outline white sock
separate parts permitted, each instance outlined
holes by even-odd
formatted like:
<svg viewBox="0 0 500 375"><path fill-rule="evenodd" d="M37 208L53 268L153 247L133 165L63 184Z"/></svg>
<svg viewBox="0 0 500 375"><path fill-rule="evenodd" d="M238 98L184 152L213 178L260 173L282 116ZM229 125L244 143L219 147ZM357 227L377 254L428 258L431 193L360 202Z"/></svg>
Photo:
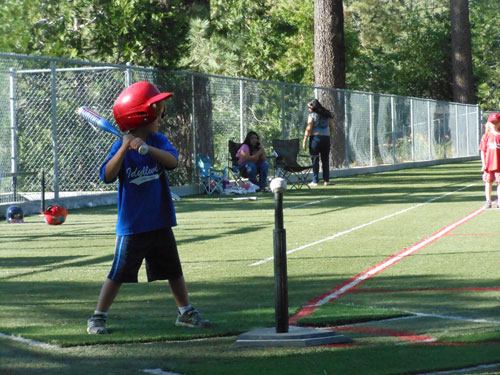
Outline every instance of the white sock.
<svg viewBox="0 0 500 375"><path fill-rule="evenodd" d="M188 304L188 305L180 307L178 307L179 311L181 315L188 311L192 308L191 304Z"/></svg>
<svg viewBox="0 0 500 375"><path fill-rule="evenodd" d="M95 310L94 313L94 315L101 315L105 317L103 318L107 318L107 312L103 312L98 310Z"/></svg>

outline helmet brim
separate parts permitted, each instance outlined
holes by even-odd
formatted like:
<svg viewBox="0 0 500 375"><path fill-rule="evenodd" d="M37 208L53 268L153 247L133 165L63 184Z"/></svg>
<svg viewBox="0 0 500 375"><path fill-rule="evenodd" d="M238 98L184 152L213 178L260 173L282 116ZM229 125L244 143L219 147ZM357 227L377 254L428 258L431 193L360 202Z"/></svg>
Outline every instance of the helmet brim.
<svg viewBox="0 0 500 375"><path fill-rule="evenodd" d="M149 105L150 105L169 98L174 94L172 93L161 93L159 94L154 96L148 100L147 100L146 104Z"/></svg>

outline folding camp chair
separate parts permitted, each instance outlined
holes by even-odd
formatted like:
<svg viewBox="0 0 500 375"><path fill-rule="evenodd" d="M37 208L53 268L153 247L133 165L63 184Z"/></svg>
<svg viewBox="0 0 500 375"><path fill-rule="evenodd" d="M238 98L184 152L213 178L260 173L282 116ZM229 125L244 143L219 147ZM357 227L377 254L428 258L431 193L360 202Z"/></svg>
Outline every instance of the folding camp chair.
<svg viewBox="0 0 500 375"><path fill-rule="evenodd" d="M235 156L242 144L234 142L230 140L228 142L229 157L228 160L228 167L227 167L232 179L235 181L235 185L241 186L243 179L248 177L247 172L245 167L240 169L238 164L239 158Z"/></svg>
<svg viewBox="0 0 500 375"><path fill-rule="evenodd" d="M297 162L298 157L311 159L311 155L299 155L299 138L286 140L273 139L272 144L274 152L276 176L284 178L286 180L289 187L299 189L304 186L306 186L310 189L307 183L308 174L312 171L313 164L302 165Z"/></svg>
<svg viewBox="0 0 500 375"><path fill-rule="evenodd" d="M207 194L212 194L216 192L221 194L224 189L224 181L227 176L226 168L222 169L217 169L213 168L209 155L199 153L197 156L197 166L198 164L200 186L203 187L203 191Z"/></svg>

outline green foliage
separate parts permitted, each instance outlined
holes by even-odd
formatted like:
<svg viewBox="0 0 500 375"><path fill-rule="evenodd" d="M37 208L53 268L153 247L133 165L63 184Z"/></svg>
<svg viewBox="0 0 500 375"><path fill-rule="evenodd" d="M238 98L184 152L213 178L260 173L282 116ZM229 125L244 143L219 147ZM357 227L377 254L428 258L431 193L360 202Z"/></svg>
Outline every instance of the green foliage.
<svg viewBox="0 0 500 375"><path fill-rule="evenodd" d="M100 0L46 1L11 0L0 3L0 50L19 53L34 54L112 62L131 62L137 65L164 67L168 69L185 69L208 73L308 84L314 84L314 2L310 0L214 0L209 2L144 0ZM451 100L451 76L449 2L445 0L415 0L410 2L381 0L344 0L347 84L349 89L362 90L445 100ZM469 0L473 51L474 71L479 101L484 108L497 108L500 98L496 91L500 67L493 52L499 48L500 33L496 16L500 11L500 3L488 0Z"/></svg>
<svg viewBox="0 0 500 375"><path fill-rule="evenodd" d="M384 0L355 0L347 2L345 20L347 52L347 80L349 88L358 90L389 93L393 94L449 100L451 95L449 60L449 31L448 10L441 7L427 9L424 2L420 1L408 4L403 2L388 2ZM411 9L417 5L418 9Z"/></svg>
<svg viewBox="0 0 500 375"><path fill-rule="evenodd" d="M498 110L500 107L500 95L497 91L500 74L500 65L496 51L500 48L500 29L498 25L498 15L500 12L500 3L486 0L470 0L470 14L473 54L474 74L477 84L477 96L482 107L486 110Z"/></svg>
<svg viewBox="0 0 500 375"><path fill-rule="evenodd" d="M312 3L306 0L296 1L289 0L274 2L263 0L252 2L241 0L217 0L211 2L211 21L193 18L188 39L190 52L182 61L184 67L206 73L223 74L270 80L304 82L305 77L312 78L312 63L314 55L311 48L312 44ZM311 43L304 43L310 39Z"/></svg>
<svg viewBox="0 0 500 375"><path fill-rule="evenodd" d="M95 61L122 63L131 62L136 65L174 67L183 51L184 38L188 25L188 17L185 13L185 7L180 0L161 1L85 0L64 1L52 0L37 2L19 0L6 2L0 5L0 31L8 38L0 38L0 50L28 54L37 54L69 58L82 58ZM12 22L13 18L19 22Z"/></svg>

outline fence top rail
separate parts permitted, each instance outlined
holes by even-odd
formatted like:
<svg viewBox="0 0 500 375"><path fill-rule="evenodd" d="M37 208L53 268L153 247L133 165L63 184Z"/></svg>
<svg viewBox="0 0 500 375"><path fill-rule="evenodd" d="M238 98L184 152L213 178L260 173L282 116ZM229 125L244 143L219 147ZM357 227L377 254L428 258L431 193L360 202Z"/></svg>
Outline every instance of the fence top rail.
<svg viewBox="0 0 500 375"><path fill-rule="evenodd" d="M442 100L404 96L392 94L377 93L364 91L344 89L334 88L330 88L322 86L311 85L287 82L275 81L269 81L243 77L233 77L220 75L186 71L171 71L172 74L181 74L213 78L216 78L242 81L271 84L283 86L307 88L348 93L354 93L364 95L374 95L386 97L395 97L407 99L449 104L472 107L479 107L479 104L472 104L452 102Z"/></svg>
<svg viewBox="0 0 500 375"><path fill-rule="evenodd" d="M76 59L70 59L54 57L38 56L20 54L0 52L0 58L16 59L35 60L47 62L58 62L68 64L74 64L92 66L112 68L125 69L130 69L153 72L160 72L161 70L156 68L150 67L144 67L131 65L130 63L124 64L105 63L97 62L93 62L84 60Z"/></svg>
<svg viewBox="0 0 500 375"><path fill-rule="evenodd" d="M393 97L437 103L444 103L469 107L479 107L479 104L469 104L445 101L425 98L421 98L380 93L368 92L353 90L326 87L322 86L310 85L296 83L275 81L268 81L242 77L234 77L196 72L186 71L170 71L169 74L180 74L224 79L250 82L263 83L283 86L294 87L307 88L315 90L323 90L336 92L353 93L364 95L375 95L383 97ZM124 70L128 69L132 70L152 72L167 72L160 69L151 67L145 67L135 66L130 63L120 64L93 62L84 60L59 58L55 57L37 56L0 52L0 58L37 60L48 62L57 62L69 64L76 64L90 66L89 68L64 68L56 69L56 71L67 71L105 69L119 69ZM38 70L19 70L18 73L39 73L50 72L52 69L42 69ZM0 71L0 73L5 73L5 71Z"/></svg>
<svg viewBox="0 0 500 375"><path fill-rule="evenodd" d="M95 71L118 70L124 70L124 69L116 67L83 67L81 68L62 68L54 69L55 72L61 72L82 71ZM30 74L51 73L53 69L35 69L33 70L14 70L15 73L20 74ZM9 71L1 71L0 69L0 73L9 73Z"/></svg>

